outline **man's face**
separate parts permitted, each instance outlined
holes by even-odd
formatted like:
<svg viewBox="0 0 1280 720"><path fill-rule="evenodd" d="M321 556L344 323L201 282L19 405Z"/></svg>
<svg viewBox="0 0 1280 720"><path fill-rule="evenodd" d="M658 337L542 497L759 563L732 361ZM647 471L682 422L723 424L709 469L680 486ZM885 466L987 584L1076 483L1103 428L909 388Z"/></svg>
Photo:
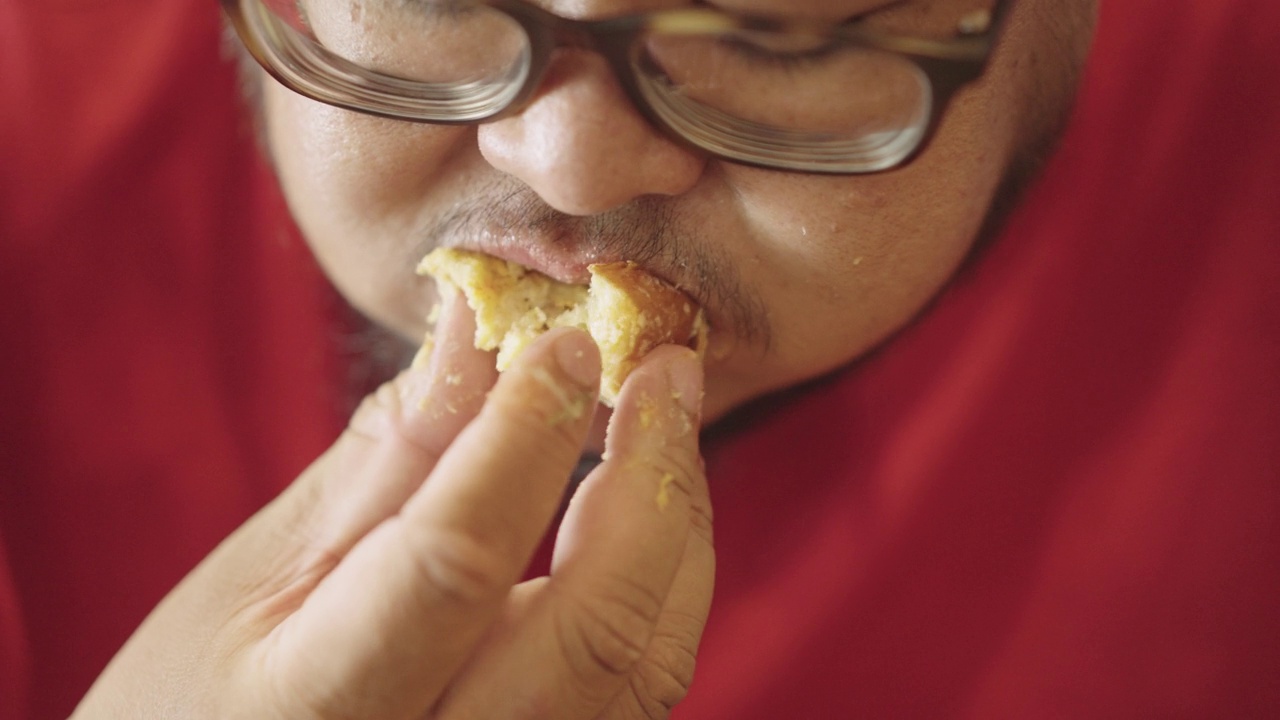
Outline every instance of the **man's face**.
<svg viewBox="0 0 1280 720"><path fill-rule="evenodd" d="M268 81L264 96L269 142L290 206L326 271L359 309L408 338L420 338L436 298L432 283L413 274L418 259L438 244L456 245L506 257L566 281L585 281L587 263L629 258L685 289L705 306L711 330L706 369L706 417L714 418L749 399L820 375L857 358L910 320L953 274L973 245L998 189L1016 160L1043 148L1074 90L1076 64L1091 30L1091 2L1021 0L987 74L956 97L929 147L913 163L893 171L862 176L820 176L746 167L710 158L673 141L649 125L627 99L602 58L582 50L559 51L535 100L522 113L477 127L433 126L382 119L319 104ZM951 24L988 0L722 0L726 10L843 19L861 15L905 30ZM543 4L565 16L593 18L685 4L680 0L555 0ZM313 22L358 24L362 13L381 0L314 0Z"/></svg>

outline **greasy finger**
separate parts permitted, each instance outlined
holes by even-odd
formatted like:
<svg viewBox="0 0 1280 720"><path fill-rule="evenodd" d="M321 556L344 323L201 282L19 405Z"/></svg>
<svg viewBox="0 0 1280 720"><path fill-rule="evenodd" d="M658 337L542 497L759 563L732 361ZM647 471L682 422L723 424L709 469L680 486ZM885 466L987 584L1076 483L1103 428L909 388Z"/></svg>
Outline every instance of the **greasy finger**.
<svg viewBox="0 0 1280 720"><path fill-rule="evenodd" d="M446 449L482 407L487 392L498 378L492 354L474 348L475 319L464 300L455 293L444 293L437 325L412 365L364 401L320 471L321 512L311 514L321 545L341 555L382 520L396 513L430 473Z"/></svg>
<svg viewBox="0 0 1280 720"><path fill-rule="evenodd" d="M428 709L495 617L509 589L519 577L556 510L590 421L599 379L599 354L589 337L577 330L554 331L530 346L497 383L480 413L443 455L427 481L397 514L360 541L281 629L263 662L283 672L283 686L305 698L306 705L345 717L412 717Z"/></svg>
<svg viewBox="0 0 1280 720"><path fill-rule="evenodd" d="M492 354L473 349L474 317L464 302L446 302L435 331L434 351L428 363L418 363L366 399L336 443L301 475L284 493L233 534L199 569L197 576L209 578L205 592L212 599L222 598L239 619L264 633L292 611L358 540L384 519L394 515L432 469L439 456L479 407L496 376Z"/></svg>
<svg viewBox="0 0 1280 720"><path fill-rule="evenodd" d="M627 381L610 425L606 461L583 482L573 499L557 538L551 576L538 597L525 603L518 621L511 618L492 633L440 709L440 718L506 717L551 710L556 718L592 718L624 690L638 662L645 656L687 550L694 492L705 493L697 447L698 407L701 396L701 367L691 351L668 346L652 353ZM701 614L708 569L701 558L692 572L699 577L676 612ZM486 690L502 686L502 694Z"/></svg>
<svg viewBox="0 0 1280 720"><path fill-rule="evenodd" d="M109 690L91 693L83 707L104 710L97 702L118 702L113 712L84 711L93 716L141 717L159 664L170 669L166 682L211 713L192 668L208 668L229 657L236 657L227 672L246 674L247 688L274 674L264 669L256 647L291 614L359 537L395 511L426 476L438 455L466 420L470 397L477 407L494 374L492 356L471 350L475 324L464 302L446 310L440 320L435 367L418 366L369 400L339 441L279 497L227 538L159 605L99 680L99 687L128 688L121 694ZM278 717L311 717L307 708L277 701ZM243 713L266 716L232 697L218 698ZM450 382L448 368L463 368L464 382ZM450 406L460 411L456 414L435 411ZM430 414L442 418L439 422L425 420Z"/></svg>
<svg viewBox="0 0 1280 720"><path fill-rule="evenodd" d="M681 564L649 645L630 677L627 686L601 715L602 720L666 717L687 694L693 681L696 655L710 610L714 586L715 558L711 535L709 499L704 492L701 499L694 498L693 525Z"/></svg>

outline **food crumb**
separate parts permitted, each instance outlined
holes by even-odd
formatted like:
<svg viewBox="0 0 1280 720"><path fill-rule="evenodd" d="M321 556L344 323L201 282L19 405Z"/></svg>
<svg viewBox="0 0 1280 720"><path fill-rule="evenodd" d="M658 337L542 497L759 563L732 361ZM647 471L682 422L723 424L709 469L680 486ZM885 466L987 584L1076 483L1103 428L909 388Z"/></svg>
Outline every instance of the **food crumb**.
<svg viewBox="0 0 1280 720"><path fill-rule="evenodd" d="M675 481L675 476L670 473L664 473L659 482L659 486L658 493L655 499L657 505L660 510L665 510L670 503L671 497L669 488Z"/></svg>
<svg viewBox="0 0 1280 720"><path fill-rule="evenodd" d="M653 398L646 393L641 393L637 401L640 425L644 429L648 429L652 426L654 417L656 412L656 404Z"/></svg>
<svg viewBox="0 0 1280 720"><path fill-rule="evenodd" d="M451 373L446 375L445 379L445 383L450 386L457 386L462 384L462 376L458 373Z"/></svg>
<svg viewBox="0 0 1280 720"><path fill-rule="evenodd" d="M434 339L432 334L428 333L424 338L421 346L415 354L411 363L411 368L415 370L421 370L426 368L429 364L434 347Z"/></svg>

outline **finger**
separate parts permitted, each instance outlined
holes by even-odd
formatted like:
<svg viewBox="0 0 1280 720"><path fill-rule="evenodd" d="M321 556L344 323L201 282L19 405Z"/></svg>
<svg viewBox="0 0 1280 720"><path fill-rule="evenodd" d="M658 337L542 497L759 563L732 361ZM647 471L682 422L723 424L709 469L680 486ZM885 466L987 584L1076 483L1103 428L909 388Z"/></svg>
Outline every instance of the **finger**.
<svg viewBox="0 0 1280 720"><path fill-rule="evenodd" d="M230 536L156 608L102 678L149 677L135 669L160 657L169 668L190 669L234 655L241 661L234 672L254 673L253 686L263 673L244 649L254 647L282 618L294 610L358 537L401 505L405 497L420 484L441 451L478 407L494 375L492 355L473 350L474 321L464 303L446 304L438 328L434 359L402 375L367 401L338 442L279 497ZM182 671L170 678L170 685L186 687L189 673ZM156 642L173 636L187 638L189 643Z"/></svg>
<svg viewBox="0 0 1280 720"><path fill-rule="evenodd" d="M670 347L657 350L628 378L610 425L606 461L585 480L573 498L558 536L550 578L536 598L523 602L518 615L506 615L438 709L440 718L507 717L545 712L558 718L592 718L623 690L637 664L646 654L686 552L694 493L705 494L697 447L698 407L701 397L701 369L696 357L685 349ZM695 556L685 597L671 611L704 615L705 558Z"/></svg>
<svg viewBox="0 0 1280 720"><path fill-rule="evenodd" d="M480 413L443 455L427 482L406 502L402 510L366 536L282 626L263 662L282 671L281 684L309 706L344 717L414 717L428 709L493 620L508 591L520 576L557 509L591 419L600 375L599 353L585 332L567 329L551 332L529 347L498 382Z"/></svg>
<svg viewBox="0 0 1280 720"><path fill-rule="evenodd" d="M313 523L320 533L322 545L341 555L379 523L396 512L427 477L450 444L481 409L488 391L498 379L492 354L474 348L475 318L458 293L445 292L437 325L424 348L413 365L364 401L332 452L333 459L320 469L321 513L312 512Z"/></svg>
<svg viewBox="0 0 1280 720"><path fill-rule="evenodd" d="M235 593L242 620L271 627L292 611L365 533L396 512L430 472L445 449L482 405L485 392L496 378L492 355L473 348L474 316L463 301L446 296L434 335L434 348L425 362L418 362L366 398L339 439L290 488L236 533L219 551L218 565L237 577L238 583L220 583Z"/></svg>
<svg viewBox="0 0 1280 720"><path fill-rule="evenodd" d="M616 697L602 715L602 719L659 718L668 716L674 707L686 697L693 681L696 655L710 610L714 586L715 562L709 496L703 483L693 494L691 509L692 526L682 561L650 642L623 692Z"/></svg>

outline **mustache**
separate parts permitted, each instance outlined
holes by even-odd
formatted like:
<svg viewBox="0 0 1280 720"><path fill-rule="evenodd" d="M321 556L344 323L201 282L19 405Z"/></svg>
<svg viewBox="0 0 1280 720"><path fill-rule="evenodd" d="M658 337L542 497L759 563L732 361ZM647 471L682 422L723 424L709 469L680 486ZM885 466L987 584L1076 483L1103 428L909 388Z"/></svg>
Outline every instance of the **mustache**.
<svg viewBox="0 0 1280 720"><path fill-rule="evenodd" d="M676 284L715 317L728 324L737 337L768 350L772 334L764 301L744 285L735 266L718 246L703 239L678 199L646 195L618 208L591 216L572 216L553 209L532 190L514 180L504 179L473 187L464 197L420 230L409 267L436 247L464 245L487 247L531 243L544 249L570 250L590 262L628 259Z"/></svg>

